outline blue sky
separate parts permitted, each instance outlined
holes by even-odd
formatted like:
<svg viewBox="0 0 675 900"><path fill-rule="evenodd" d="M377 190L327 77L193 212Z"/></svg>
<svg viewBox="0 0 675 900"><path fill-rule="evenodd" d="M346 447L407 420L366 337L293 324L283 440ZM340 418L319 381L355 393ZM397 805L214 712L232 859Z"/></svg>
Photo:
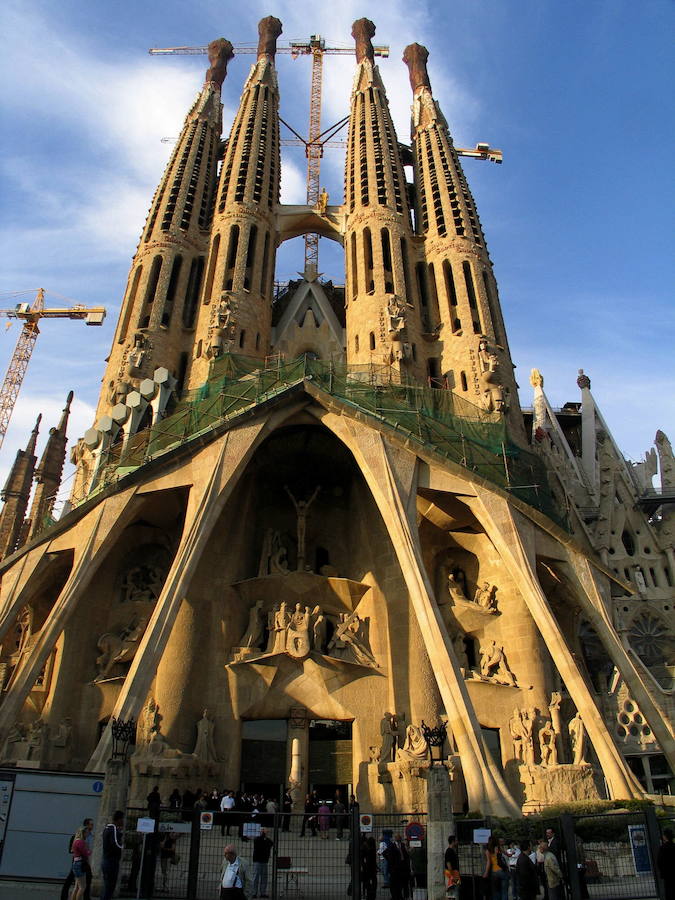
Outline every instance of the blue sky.
<svg viewBox="0 0 675 900"><path fill-rule="evenodd" d="M281 42L320 33L333 45L351 46L351 22L364 14L376 21L376 42L390 44L391 58L380 63L400 141L409 141L410 88L401 58L404 46L415 40L429 47L431 83L459 147L486 141L504 150L504 166L464 161L493 259L524 407L531 405L530 368L540 368L553 406L580 398L575 383L578 367L590 374L593 393L623 453L638 460L661 427L675 440L675 307L673 303L672 46L675 6L671 0L566 0L455 0L449 3L392 1L386 5L250 2L243 7L220 2L156 0L142 2L5 0L0 15L4 41L0 72L0 307L13 307L15 291L46 287L49 306L69 301L109 307L108 321L102 330L71 322L45 322L0 458L1 480L39 410L53 423L71 386L76 392L71 440L90 425L129 267L152 195L172 147L160 139L176 135L204 76L205 57L150 58L148 47L205 44L216 36L254 44L261 15L276 14L285 24ZM278 58L283 116L302 132L306 127L310 68L308 59ZM336 56L325 59L323 124L328 125L347 114L354 59ZM303 151L284 149L282 200L301 203L305 192ZM233 59L223 91L225 129L227 133L252 57ZM341 202L342 153L333 149L325 157L322 178L334 202ZM302 268L302 242L285 244L276 275L282 281ZM340 249L321 241L321 269L338 282L344 279ZM4 373L17 336L17 324L0 333L0 367Z"/></svg>

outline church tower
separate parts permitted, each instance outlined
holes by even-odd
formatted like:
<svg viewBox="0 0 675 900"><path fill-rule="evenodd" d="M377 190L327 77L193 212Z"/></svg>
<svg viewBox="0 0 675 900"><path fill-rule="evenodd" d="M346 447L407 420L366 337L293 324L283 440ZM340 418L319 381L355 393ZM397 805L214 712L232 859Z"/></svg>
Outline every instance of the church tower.
<svg viewBox="0 0 675 900"><path fill-rule="evenodd" d="M33 538L46 527L45 521L52 513L56 496L60 486L65 459L67 439L67 427L73 395L72 390L68 395L58 426L51 428L40 462L35 471L36 486L30 513L28 539Z"/></svg>
<svg viewBox="0 0 675 900"><path fill-rule="evenodd" d="M375 25L369 19L359 19L353 25L352 34L355 39L357 65L351 102L345 181L346 331L348 364L393 365L409 375L421 378L425 375L420 297L413 279L414 263L413 235L403 165L383 83L375 63L371 39L375 33Z"/></svg>
<svg viewBox="0 0 675 900"><path fill-rule="evenodd" d="M25 449L17 451L16 458L0 497L4 503L0 519L0 559L13 553L21 539L24 526L24 519L28 506L36 460L35 452L41 417L40 413Z"/></svg>
<svg viewBox="0 0 675 900"><path fill-rule="evenodd" d="M283 32L281 22L270 15L260 21L257 60L245 84L239 107L226 147L217 193L206 276L194 350L194 361L190 371L190 387L200 386L207 377L210 361L226 350L248 356L263 358L269 353L271 326L271 300L276 252L276 214L280 187L279 91L274 63L277 37Z"/></svg>
<svg viewBox="0 0 675 900"><path fill-rule="evenodd" d="M193 342L197 310L208 244L208 236L222 123L221 87L233 52L231 43L221 38L210 43L208 49L210 66L202 90L188 113L181 133L153 200L131 269L117 329L103 382L104 386L97 411L98 418L108 414L159 367L166 368L182 387ZM162 412L156 404L148 407L144 426L152 423Z"/></svg>
<svg viewBox="0 0 675 900"><path fill-rule="evenodd" d="M445 119L432 93L426 66L429 51L417 43L405 48L403 60L408 66L413 94L412 121L412 145L416 194L416 226L418 235L424 238L424 257L426 270L421 277L426 280L428 296L427 307L434 322L433 328L438 337L438 354L440 373L449 387L459 396L492 412L500 412L506 415L514 437L525 438L512 364L494 276L480 220Z"/></svg>

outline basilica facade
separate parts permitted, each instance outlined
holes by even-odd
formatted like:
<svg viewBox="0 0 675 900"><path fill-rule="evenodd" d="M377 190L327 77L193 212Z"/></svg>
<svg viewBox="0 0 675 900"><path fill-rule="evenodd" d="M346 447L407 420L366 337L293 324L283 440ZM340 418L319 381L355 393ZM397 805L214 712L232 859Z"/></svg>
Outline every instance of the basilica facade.
<svg viewBox="0 0 675 900"><path fill-rule="evenodd" d="M413 94L410 144L397 138L371 41L376 29L367 18L354 22L355 64L342 203L301 206L280 205L279 87L274 58L282 23L272 17L261 20L259 49L225 142L220 98L233 48L224 38L209 44L209 69L155 194L130 271L94 423L70 451L77 471L69 509L55 522L48 515L63 465L69 403L36 468L35 433L11 470L0 523L1 748L3 765L102 772L111 752L110 718L139 722L131 766L131 799L143 800L151 786L250 789L274 794L288 785L300 810L305 792L356 794L363 809L423 811L430 756L422 724L448 728L443 753L454 809L514 816L561 800L669 794L675 767L673 607L675 462L665 434L639 466L624 461L593 398L589 376L579 372L580 399L557 411L547 402L542 373L531 371L532 407L521 408L494 273L476 207L426 69L427 49L415 43L404 50ZM311 232L344 246L345 285L324 282L310 264L300 279L275 290L275 255L281 242ZM39 483L29 512L32 478Z"/></svg>

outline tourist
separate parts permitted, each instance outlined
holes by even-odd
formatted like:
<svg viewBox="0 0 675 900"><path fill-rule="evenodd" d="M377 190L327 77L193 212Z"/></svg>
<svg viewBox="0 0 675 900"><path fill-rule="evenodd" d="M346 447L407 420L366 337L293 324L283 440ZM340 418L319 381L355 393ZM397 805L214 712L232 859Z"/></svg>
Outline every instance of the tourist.
<svg viewBox="0 0 675 900"><path fill-rule="evenodd" d="M539 844L539 851L543 858L543 869L545 878L545 882L550 900L562 900L563 895L562 890L563 875L557 858L550 848L547 840L542 840Z"/></svg>
<svg viewBox="0 0 675 900"><path fill-rule="evenodd" d="M517 861L520 855L521 851L514 841L510 841L504 851L507 859L508 865L509 878L511 887L511 896L512 900L518 900L519 896L518 893L517 868Z"/></svg>
<svg viewBox="0 0 675 900"><path fill-rule="evenodd" d="M90 856L93 849L93 833L94 823L92 818L84 818L81 829L74 833L69 842L68 852L72 857L73 849L73 845L79 832L81 831L90 851L89 856L83 860L85 871L85 889L83 895L84 900L90 900L90 891L92 876L90 864ZM72 864L69 873L62 887L61 894L61 900L68 900L69 891L75 880Z"/></svg>
<svg viewBox="0 0 675 900"><path fill-rule="evenodd" d="M220 882L220 900L246 900L246 892L250 882L250 876L247 861L239 857L234 846L230 844L225 846Z"/></svg>
<svg viewBox="0 0 675 900"><path fill-rule="evenodd" d="M516 862L516 873L517 889L519 900L535 900L539 892L539 881L536 865L531 857L531 845L529 840L523 840L520 844L520 852Z"/></svg>
<svg viewBox="0 0 675 900"><path fill-rule="evenodd" d="M318 807L313 793L306 795L304 807L304 813L300 836L304 838L307 825L310 829L312 838L316 836L316 814Z"/></svg>
<svg viewBox="0 0 675 900"><path fill-rule="evenodd" d="M331 819L331 811L325 801L322 801L318 808L317 819L321 839L328 839Z"/></svg>
<svg viewBox="0 0 675 900"><path fill-rule="evenodd" d="M491 835L488 840L485 851L485 866L483 877L489 883L492 900L508 900L508 889L509 883L508 864L501 851L498 839Z"/></svg>
<svg viewBox="0 0 675 900"><path fill-rule="evenodd" d="M220 802L221 822L221 836L229 835L231 825L237 823L232 820L236 817L233 816L235 805L235 797L233 791L228 791L223 796Z"/></svg>
<svg viewBox="0 0 675 900"><path fill-rule="evenodd" d="M177 788L175 788L169 798L169 805L171 809L180 809L182 801L180 793Z"/></svg>
<svg viewBox="0 0 675 900"><path fill-rule="evenodd" d="M83 900L86 887L86 877L89 867L88 860L91 853L91 849L87 841L87 826L83 826L77 830L71 847L72 857L72 872L75 886L70 900Z"/></svg>
<svg viewBox="0 0 675 900"><path fill-rule="evenodd" d="M558 863L562 863L561 848L561 843L553 828L548 827L545 831L546 839L550 852L554 854Z"/></svg>
<svg viewBox="0 0 675 900"><path fill-rule="evenodd" d="M102 854L101 869L103 880L103 891L99 900L112 900L117 882L124 840L123 831L124 813L119 810L113 814L112 821L104 827L102 838Z"/></svg>
<svg viewBox="0 0 675 900"><path fill-rule="evenodd" d="M160 864L163 880L163 890L167 890L168 870L169 864L177 865L179 860L175 850L176 843L180 835L175 834L170 830L164 834L161 841L160 848Z"/></svg>
<svg viewBox="0 0 675 900"><path fill-rule="evenodd" d="M268 837L265 829L261 828L260 834L253 840L253 853L252 857L253 867L253 898L260 897L267 898L268 866L273 842Z"/></svg>
<svg viewBox="0 0 675 900"><path fill-rule="evenodd" d="M444 860L444 869L446 880L446 897L457 899L459 895L459 887L461 880L459 865L458 846L458 841L455 835L448 836L448 846L445 851Z"/></svg>
<svg viewBox="0 0 675 900"><path fill-rule="evenodd" d="M392 900L401 900L409 895L410 875L411 871L409 854L400 834L396 834L394 838L385 851L385 857L388 863L389 881L389 887Z"/></svg>
<svg viewBox="0 0 675 900"><path fill-rule="evenodd" d="M380 862L383 881L383 887L388 888L389 886L389 868L386 856L386 849L390 846L392 839L392 830L385 829L382 833L382 837L377 852Z"/></svg>
<svg viewBox="0 0 675 900"><path fill-rule="evenodd" d="M335 818L336 834L336 840L342 840L346 821L346 809L339 796L336 792L336 798L333 807L333 814Z"/></svg>
<svg viewBox="0 0 675 900"><path fill-rule="evenodd" d="M290 822L293 805L292 795L288 789L284 792L282 808L283 813L282 824L282 831L287 833L290 829Z"/></svg>
<svg viewBox="0 0 675 900"><path fill-rule="evenodd" d="M372 836L368 836L362 843L361 848L361 885L362 893L365 893L365 900L375 900L377 892L377 849L375 841Z"/></svg>
<svg viewBox="0 0 675 900"><path fill-rule="evenodd" d="M665 895L664 900L675 900L675 847L673 830L670 828L665 828L663 832L662 842L657 853L657 868L660 876L664 882L665 890Z"/></svg>
<svg viewBox="0 0 675 900"><path fill-rule="evenodd" d="M156 784L147 797L148 816L157 820L160 814L161 802L161 798L158 787Z"/></svg>

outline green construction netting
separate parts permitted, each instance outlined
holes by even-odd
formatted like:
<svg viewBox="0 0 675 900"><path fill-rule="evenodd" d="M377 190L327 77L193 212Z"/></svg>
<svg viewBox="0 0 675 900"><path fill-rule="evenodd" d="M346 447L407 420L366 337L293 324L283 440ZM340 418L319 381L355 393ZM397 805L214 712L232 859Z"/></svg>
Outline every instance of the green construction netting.
<svg viewBox="0 0 675 900"><path fill-rule="evenodd" d="M424 387L406 381L397 370L386 366L351 366L320 361L302 357L288 362L278 359L265 361L227 354L213 362L208 382L184 395L173 414L132 437L123 448L113 447L105 454L95 485L96 489L143 465L147 461L221 424L229 422L260 403L277 396L296 384L306 381L357 409L367 412L405 436L503 488L565 527L564 520L552 499L544 465L540 457L510 442L502 415L485 411L447 390Z"/></svg>

